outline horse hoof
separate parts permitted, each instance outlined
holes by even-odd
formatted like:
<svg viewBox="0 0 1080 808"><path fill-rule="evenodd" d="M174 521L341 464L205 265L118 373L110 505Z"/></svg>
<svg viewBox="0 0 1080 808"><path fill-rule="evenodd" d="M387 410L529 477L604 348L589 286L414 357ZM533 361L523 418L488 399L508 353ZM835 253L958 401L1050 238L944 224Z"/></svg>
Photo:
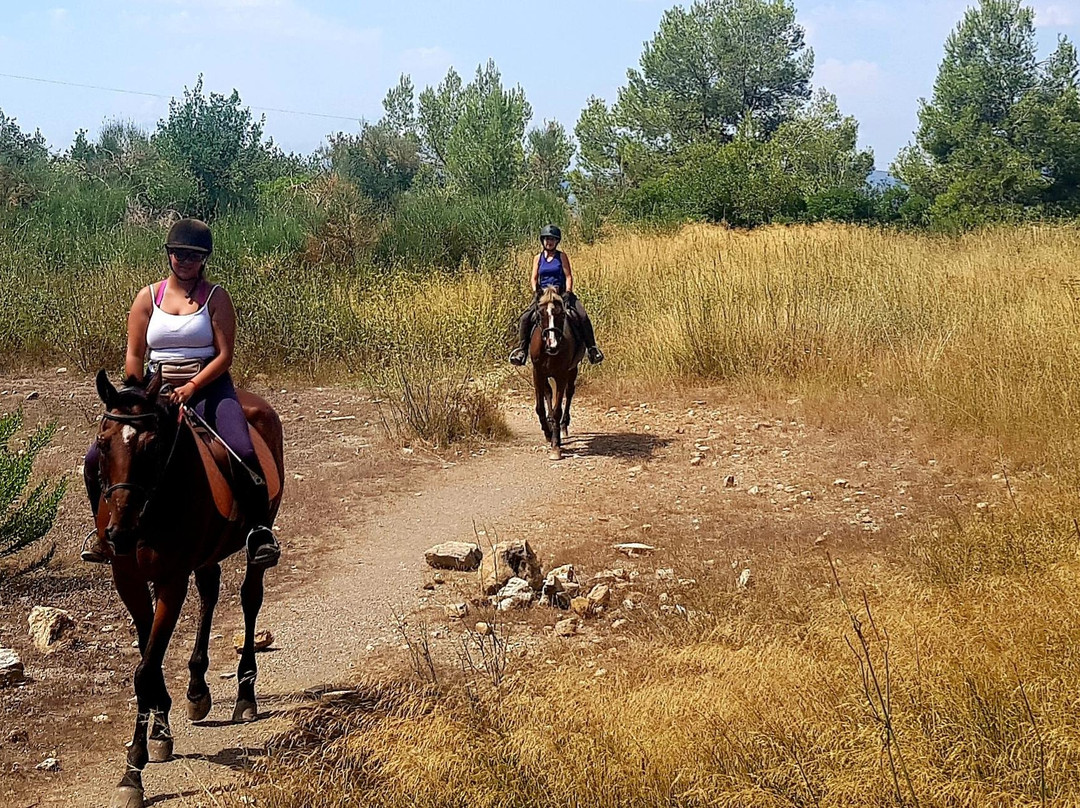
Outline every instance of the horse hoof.
<svg viewBox="0 0 1080 808"><path fill-rule="evenodd" d="M110 804L110 808L144 808L145 804L142 789L131 786L120 786L115 791Z"/></svg>
<svg viewBox="0 0 1080 808"><path fill-rule="evenodd" d="M238 700L234 709L233 720L234 723L247 723L256 720L258 716L258 711L256 703L244 700Z"/></svg>
<svg viewBox="0 0 1080 808"><path fill-rule="evenodd" d="M206 718L211 709L212 703L211 695L208 691L205 695L195 700L188 700L187 707L187 714L190 721L195 722L201 721Z"/></svg>
<svg viewBox="0 0 1080 808"><path fill-rule="evenodd" d="M173 741L170 737L169 739L149 739L147 749L149 762L154 763L161 763L169 761L173 755Z"/></svg>
<svg viewBox="0 0 1080 808"><path fill-rule="evenodd" d="M549 454L549 459L557 461L562 459L562 453L561 449L553 449Z"/></svg>

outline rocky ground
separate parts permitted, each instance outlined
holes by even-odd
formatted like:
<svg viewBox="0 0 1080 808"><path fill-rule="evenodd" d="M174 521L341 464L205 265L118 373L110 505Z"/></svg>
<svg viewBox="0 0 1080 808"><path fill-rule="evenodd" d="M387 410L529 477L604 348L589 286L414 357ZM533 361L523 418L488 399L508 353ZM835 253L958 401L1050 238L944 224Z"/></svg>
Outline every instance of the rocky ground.
<svg viewBox="0 0 1080 808"><path fill-rule="evenodd" d="M259 626L273 632L274 644L259 656L262 721L240 727L228 723L235 691L234 631L239 629L239 563L226 565L208 676L216 703L207 721L193 727L174 709L177 758L146 770L147 797L156 805L217 806L245 800L245 772L264 751L269 737L288 730L288 709L364 676L378 676L416 662L417 641L429 645L434 655L460 645L465 627L498 621L511 639L511 653L560 664L548 651L554 643L574 647L597 676L604 670L588 653L641 623L641 614L678 614L698 581L729 577L733 585L751 586L771 573L758 562L770 552L813 553L824 542L837 554L882 546L940 513L943 499L967 508L1003 494L989 467L970 474L948 466L932 436L909 426L902 412L835 415L793 399L765 400L716 389L632 395L587 387L575 401L575 419L563 461L550 461L519 379L503 405L513 436L503 444L439 452L389 441L382 430L378 402L363 391L346 386L261 389L281 411L286 432L286 493L278 525L285 552L282 564L268 576L269 589ZM16 806L106 804L119 775L134 716L130 678L138 657L131 625L112 589L107 569L83 566L76 555L89 522L76 471L99 412L91 380L65 372L0 378L0 412L23 407L29 425L49 419L59 422L57 437L41 459L43 471L72 477L54 536L60 547L51 567L9 583L0 592L0 648L14 649L25 663L26 682L0 689L0 804ZM528 541L543 575L571 563L583 597L606 585L594 602L494 612L486 600L484 572L434 572L423 553L442 541L475 541L490 555L496 542ZM193 591L165 666L173 698L182 703L196 605ZM36 647L28 633L30 613L38 606L64 609L75 624L49 654Z"/></svg>

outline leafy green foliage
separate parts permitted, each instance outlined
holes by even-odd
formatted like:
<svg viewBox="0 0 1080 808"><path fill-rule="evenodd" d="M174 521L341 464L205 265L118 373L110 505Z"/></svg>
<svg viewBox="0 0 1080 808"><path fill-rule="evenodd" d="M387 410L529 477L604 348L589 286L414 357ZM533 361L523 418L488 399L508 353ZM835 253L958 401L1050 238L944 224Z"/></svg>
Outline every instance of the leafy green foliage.
<svg viewBox="0 0 1080 808"><path fill-rule="evenodd" d="M803 29L796 23L794 6L786 0L697 0L687 9L677 6L665 12L655 37L645 45L639 70L628 70L628 83L620 92L614 115L631 136L658 150L678 149L704 139L724 141L732 139L746 117L752 118L759 132L768 136L810 96L809 84L813 66L813 54L805 45Z"/></svg>
<svg viewBox="0 0 1080 808"><path fill-rule="evenodd" d="M243 106L239 95L235 90L228 96L211 92L208 96L203 92L203 82L201 74L193 88L185 88L182 98L170 101L168 117L159 122L153 141L165 159L189 172L195 179L197 189L193 197L184 201L182 213L209 219L226 209L248 207L254 202L258 181L270 177L273 163L282 157L272 143L263 143L264 118L254 119L250 109Z"/></svg>
<svg viewBox="0 0 1080 808"><path fill-rule="evenodd" d="M1013 220L1043 213L1072 212L1080 209L1080 109L1076 48L1064 37L1046 61L1038 61L1033 10L1016 0L984 0L968 10L947 40L932 99L921 106L915 146L900 153L893 170L919 196L931 200L929 220L939 227L962 228L996 220Z"/></svg>
<svg viewBox="0 0 1080 808"><path fill-rule="evenodd" d="M574 145L561 124L554 121L546 121L543 127L530 130L527 136L526 161L526 170L530 187L537 188L561 195L565 195L564 184L575 149Z"/></svg>
<svg viewBox="0 0 1080 808"><path fill-rule="evenodd" d="M15 448L12 443L24 423L20 411L0 416L0 560L11 558L34 546L46 536L52 527L65 487L64 481L54 484L45 480L30 488L35 458L49 443L55 431L55 424L44 425L27 438L22 448ZM55 545L30 563L0 566L0 579L10 576L47 562L55 549Z"/></svg>

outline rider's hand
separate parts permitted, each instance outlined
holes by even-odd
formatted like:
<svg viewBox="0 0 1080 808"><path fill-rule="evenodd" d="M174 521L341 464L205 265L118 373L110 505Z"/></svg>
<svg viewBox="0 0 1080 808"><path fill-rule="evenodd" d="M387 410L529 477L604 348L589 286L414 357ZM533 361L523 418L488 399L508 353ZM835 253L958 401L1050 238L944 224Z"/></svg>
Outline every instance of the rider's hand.
<svg viewBox="0 0 1080 808"><path fill-rule="evenodd" d="M189 401L196 392L196 388L192 382L188 382L180 387L174 389L170 392L169 397L171 403L180 405L185 404Z"/></svg>

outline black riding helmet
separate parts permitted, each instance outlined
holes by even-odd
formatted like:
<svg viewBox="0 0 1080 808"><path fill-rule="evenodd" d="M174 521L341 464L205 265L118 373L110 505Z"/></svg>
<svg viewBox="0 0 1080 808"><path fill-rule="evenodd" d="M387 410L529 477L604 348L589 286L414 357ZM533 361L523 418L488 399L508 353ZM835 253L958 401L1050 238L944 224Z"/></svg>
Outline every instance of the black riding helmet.
<svg viewBox="0 0 1080 808"><path fill-rule="evenodd" d="M169 229L165 245L165 249L185 249L197 251L207 255L211 254L213 249L213 242L210 228L202 221L192 218L185 218L174 223Z"/></svg>
<svg viewBox="0 0 1080 808"><path fill-rule="evenodd" d="M551 224L544 226L540 232L540 240L551 237L556 239L556 241L561 241L561 230L558 226Z"/></svg>

